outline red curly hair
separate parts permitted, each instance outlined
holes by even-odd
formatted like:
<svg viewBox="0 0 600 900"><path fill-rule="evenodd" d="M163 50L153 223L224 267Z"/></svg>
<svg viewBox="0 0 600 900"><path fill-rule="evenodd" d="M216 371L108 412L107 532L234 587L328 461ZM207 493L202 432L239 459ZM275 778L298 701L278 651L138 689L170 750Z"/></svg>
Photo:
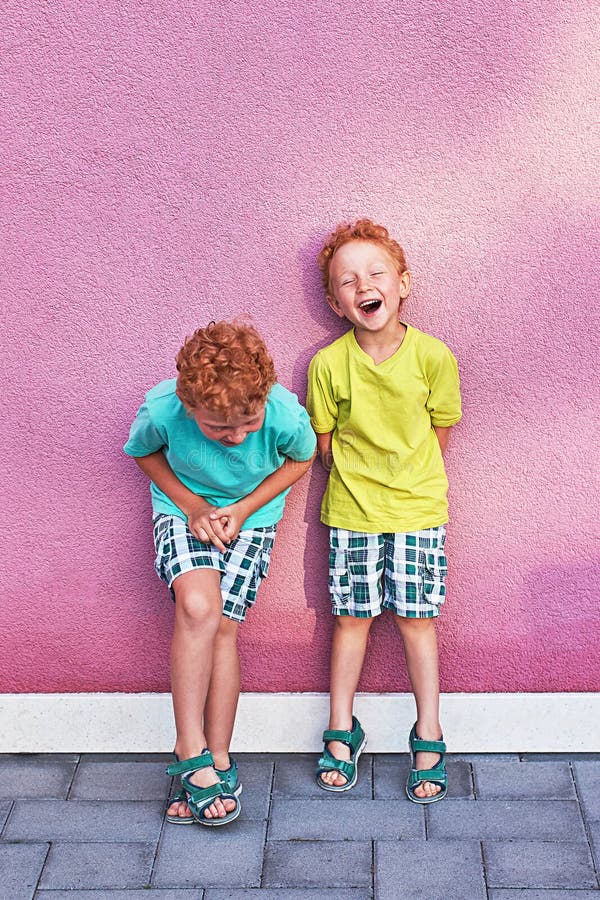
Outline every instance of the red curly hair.
<svg viewBox="0 0 600 900"><path fill-rule="evenodd" d="M330 265L335 252L346 243L357 240L369 241L378 244L384 248L396 263L400 274L406 271L407 267L404 251L398 242L391 238L387 229L367 218L363 218L351 223L340 224L330 235L317 256L317 262L322 275L322 280L326 293L330 296Z"/></svg>
<svg viewBox="0 0 600 900"><path fill-rule="evenodd" d="M244 322L212 322L205 327L197 329L186 341L175 358L178 372L176 392L182 403L190 410L200 405L224 417L226 421L238 415L252 415L264 403L271 388L276 381L274 364L263 340L254 327Z"/></svg>

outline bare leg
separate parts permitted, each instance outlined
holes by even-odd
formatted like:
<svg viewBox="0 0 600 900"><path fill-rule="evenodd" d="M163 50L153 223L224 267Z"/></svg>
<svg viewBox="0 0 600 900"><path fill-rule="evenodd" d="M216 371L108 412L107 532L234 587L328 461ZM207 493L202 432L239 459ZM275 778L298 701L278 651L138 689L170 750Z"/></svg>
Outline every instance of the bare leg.
<svg viewBox="0 0 600 900"><path fill-rule="evenodd" d="M369 632L374 618L357 618L350 616L335 616L331 653L330 690L330 710L329 729L350 730L352 726L352 720L354 697L362 669ZM351 755L349 747L337 741L332 741L328 745L330 751L335 758L349 760ZM334 786L343 786L348 779L341 773L333 771L320 776L324 783Z"/></svg>
<svg viewBox="0 0 600 900"><path fill-rule="evenodd" d="M197 756L208 746L203 727L203 717L213 665L213 649L222 616L222 604L219 573L211 569L198 569L179 576L173 584L176 599L174 632L171 647L171 686L177 735L175 751L181 760ZM206 818L223 817L236 807L234 801L217 799L204 813ZM192 783L202 787L207 787L218 782L218 777L212 767L200 770L191 777ZM169 815L190 816L187 802L176 802L169 807Z"/></svg>
<svg viewBox="0 0 600 900"><path fill-rule="evenodd" d="M394 616L403 641L407 667L417 707L417 735L424 740L439 740L442 731L439 719L439 678L437 637L433 618L416 619ZM440 759L437 753L419 752L416 756L417 769L429 769ZM425 782L415 788L414 793L419 797L429 797L441 792L441 786Z"/></svg>
<svg viewBox="0 0 600 900"><path fill-rule="evenodd" d="M235 718L240 689L240 665L237 647L237 638L239 623L222 615L213 650L213 661L211 678L205 708L204 720L206 737L217 767L223 770L230 766L229 749Z"/></svg>

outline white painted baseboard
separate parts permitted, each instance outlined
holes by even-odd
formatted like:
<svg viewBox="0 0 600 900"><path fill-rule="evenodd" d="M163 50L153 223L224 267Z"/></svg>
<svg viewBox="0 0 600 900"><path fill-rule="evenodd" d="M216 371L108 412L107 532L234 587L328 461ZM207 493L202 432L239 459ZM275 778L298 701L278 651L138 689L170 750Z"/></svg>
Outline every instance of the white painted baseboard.
<svg viewBox="0 0 600 900"><path fill-rule="evenodd" d="M0 694L0 753L72 752L169 752L173 747L174 731L170 694L72 693L66 694ZM600 752L600 693L443 694L442 699L442 724L451 753L517 752ZM248 693L241 696L232 748L238 752L317 752L321 747L321 731L327 726L328 695L317 693ZM410 694L358 694L355 710L368 735L369 752L405 752L408 733L414 719L414 700Z"/></svg>

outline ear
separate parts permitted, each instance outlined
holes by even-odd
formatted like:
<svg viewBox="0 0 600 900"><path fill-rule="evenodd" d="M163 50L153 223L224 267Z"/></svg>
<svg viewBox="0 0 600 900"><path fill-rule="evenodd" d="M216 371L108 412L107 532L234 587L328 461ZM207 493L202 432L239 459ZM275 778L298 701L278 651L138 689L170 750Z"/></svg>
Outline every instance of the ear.
<svg viewBox="0 0 600 900"><path fill-rule="evenodd" d="M400 276L400 296L401 300L405 300L408 296L410 292L412 284L412 278L410 273L407 269Z"/></svg>
<svg viewBox="0 0 600 900"><path fill-rule="evenodd" d="M332 294L328 293L327 296L327 302L330 307L339 318L344 318L344 314L340 306L338 301Z"/></svg>

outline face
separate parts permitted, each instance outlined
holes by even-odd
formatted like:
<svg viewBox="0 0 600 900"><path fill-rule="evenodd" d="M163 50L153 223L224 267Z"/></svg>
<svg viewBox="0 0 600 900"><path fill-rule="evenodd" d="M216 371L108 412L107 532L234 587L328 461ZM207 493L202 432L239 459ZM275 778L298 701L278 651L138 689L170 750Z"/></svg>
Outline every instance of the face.
<svg viewBox="0 0 600 900"><path fill-rule="evenodd" d="M337 315L346 318L359 329L376 332L396 327L400 306L410 291L411 280L409 271L400 273L394 260L383 246L369 241L355 240L345 244L335 252L330 265L330 291L328 302Z"/></svg>
<svg viewBox="0 0 600 900"><path fill-rule="evenodd" d="M260 430L263 424L265 415L265 408L263 403L254 413L247 415L235 413L226 420L224 416L200 406L189 411L201 432L209 439L220 443L226 446L236 446L242 444L248 434Z"/></svg>

